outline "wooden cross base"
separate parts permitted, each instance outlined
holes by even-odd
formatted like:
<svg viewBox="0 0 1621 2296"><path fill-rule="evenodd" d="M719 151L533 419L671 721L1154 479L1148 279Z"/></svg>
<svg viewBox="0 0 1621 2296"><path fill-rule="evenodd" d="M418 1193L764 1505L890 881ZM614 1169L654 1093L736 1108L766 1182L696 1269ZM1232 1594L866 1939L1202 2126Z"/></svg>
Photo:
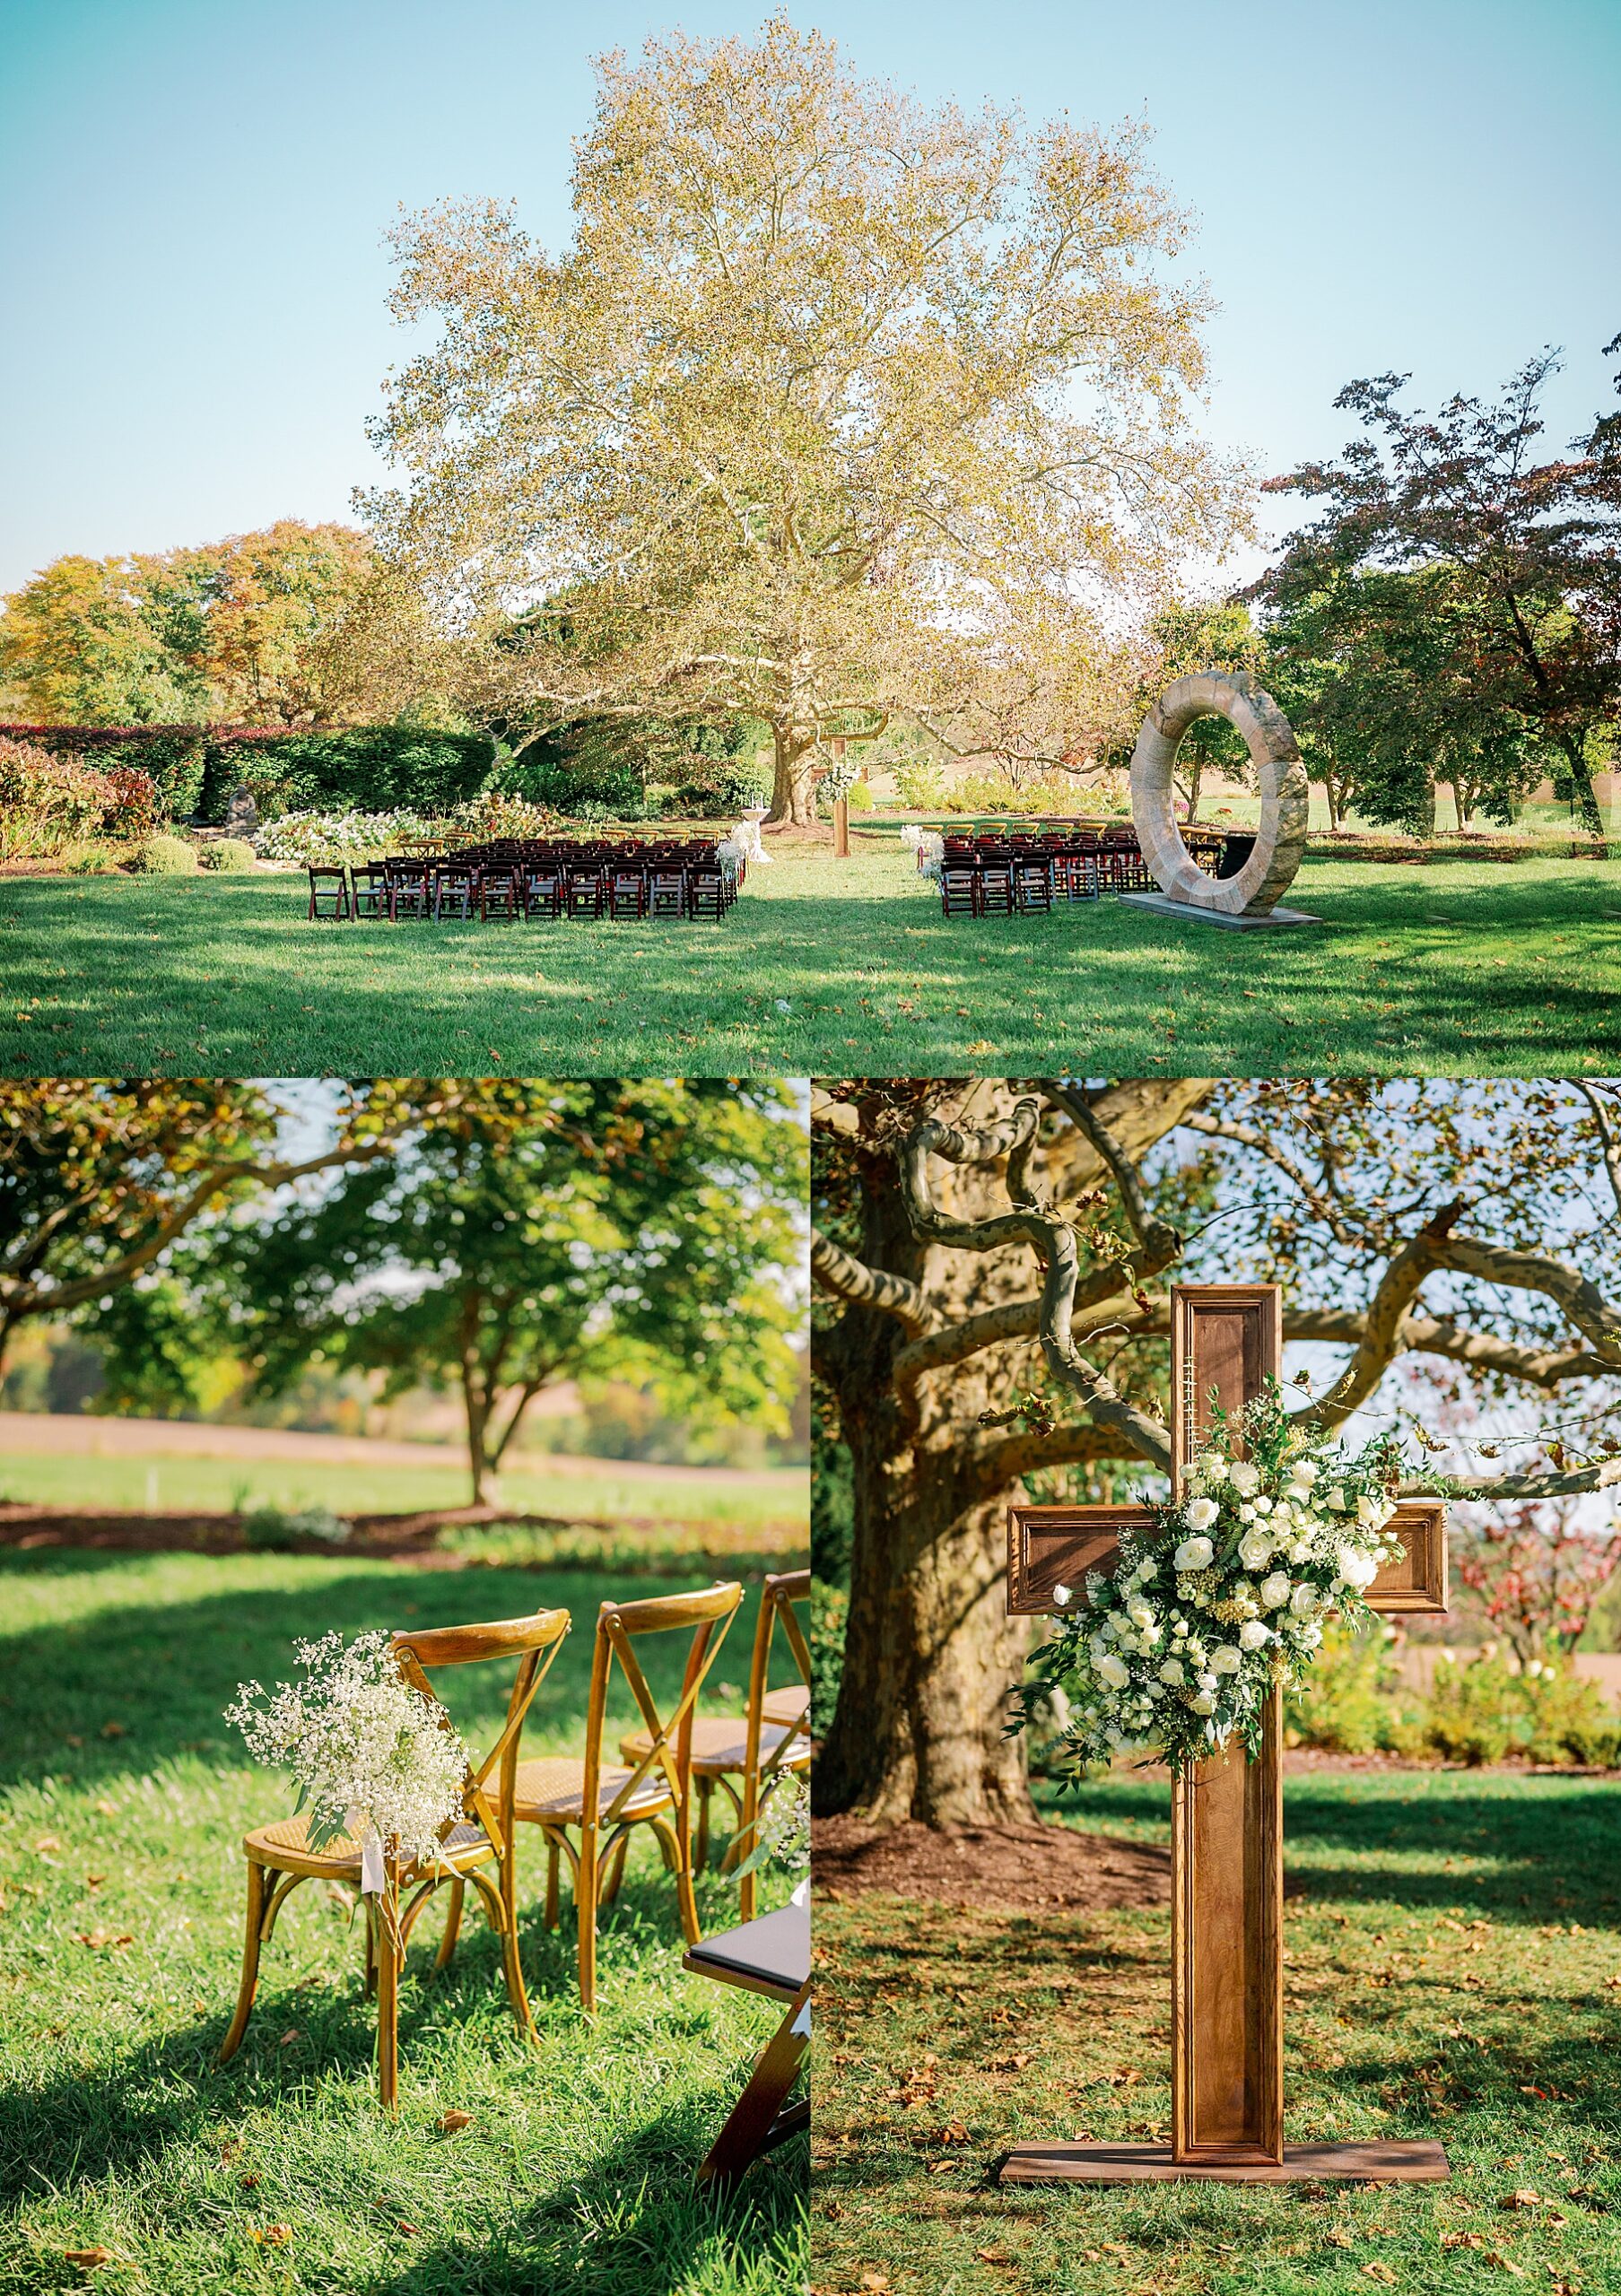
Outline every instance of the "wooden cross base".
<svg viewBox="0 0 1621 2296"><path fill-rule="evenodd" d="M1095 2182L1120 2183L1182 2179L1251 2183L1322 2179L1383 2181L1430 2181L1448 2179L1451 2171L1443 2148L1433 2140L1407 2143L1345 2143L1285 2146L1282 2161L1212 2161L1174 2159L1170 2145L1148 2144L1059 2144L1015 2147L998 2165L999 2183Z"/></svg>

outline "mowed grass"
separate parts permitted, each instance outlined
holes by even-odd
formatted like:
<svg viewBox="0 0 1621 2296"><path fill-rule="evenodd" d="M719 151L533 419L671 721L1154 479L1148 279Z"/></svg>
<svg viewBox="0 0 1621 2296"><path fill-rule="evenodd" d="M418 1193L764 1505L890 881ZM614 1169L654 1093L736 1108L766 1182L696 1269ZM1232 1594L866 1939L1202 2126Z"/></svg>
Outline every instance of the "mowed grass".
<svg viewBox="0 0 1621 2296"><path fill-rule="evenodd" d="M720 924L309 925L300 878L0 880L0 1065L22 1074L632 1073L946 1074L1081 1060L1109 1073L1572 1073L1613 1066L1621 1045L1621 861L1390 864L1307 860L1290 899L1325 918L1321 929L1235 935L1101 900L1033 918L947 920L894 838L872 836L842 865L822 849L784 848Z"/></svg>
<svg viewBox="0 0 1621 2296"><path fill-rule="evenodd" d="M812 2214L812 2286L822 2296L881 2288L889 2296L1298 2296L1529 2287L1594 2295L1621 2288L1621 1803L1613 1783L1491 1774L1403 1772L1287 1778L1285 1867L1306 1892L1285 1904L1285 2132L1290 2141L1439 2137L1452 2164L1452 2180L1437 2185L997 2188L991 2165L1019 2141L1170 2137L1169 1911L998 1916L874 1898L815 1903L819 1996ZM1087 1787L1076 1822L1103 1831L1168 1841L1168 1788L1121 1778Z"/></svg>
<svg viewBox="0 0 1621 2296"><path fill-rule="evenodd" d="M466 1472L435 1464L423 1467L310 1463L297 1460L40 1452L0 1450L0 1500L76 1507L90 1514L109 1509L174 1513L226 1512L263 1506L292 1509L319 1505L339 1514L403 1513L463 1507L470 1500ZM762 1547L804 1547L808 1542L808 1475L803 1468L632 1475L597 1459L534 1457L500 1478L501 1504L508 1509L574 1520L662 1522L735 1531ZM94 1443L96 1422L85 1421L85 1441Z"/></svg>
<svg viewBox="0 0 1621 2296"><path fill-rule="evenodd" d="M253 1767L220 1716L240 1678L280 1679L298 1635L466 1619L564 1604L577 1622L534 1710L529 1751L579 1751L597 1600L684 1582L564 1574L459 1577L307 1558L56 1555L5 1558L0 1573L0 2289L29 2292L89 2284L68 2250L108 2249L93 2286L150 2296L318 2291L350 2296L576 2290L610 2296L770 2296L803 2288L806 2147L797 2140L752 2171L729 2205L701 2196L692 2179L780 2012L771 2003L684 1974L673 1889L650 1846L634 1848L623 1892L603 1923L599 2021L579 2013L569 1922L549 1935L538 1919L545 1858L531 1846L519 1874L524 1965L543 2048L522 2045L507 2009L493 1938L471 1917L449 1971L431 1976L440 1917L431 1909L414 1939L401 2004L401 2111L391 2124L375 2104L372 2017L360 1988L360 1944L338 1902L310 1883L293 1896L266 1953L257 2007L241 2053L225 2068L214 2064L240 1973L244 1830L289 1811L286 1779ZM441 1677L468 1733L492 1732L507 1684L504 1667ZM754 1612L752 1592L722 1656L717 1704L737 1704ZM736 1921L736 1890L713 1873L700 1887L706 1928ZM679 1678L680 1654L653 1644L660 1696ZM473 2115L454 2135L438 2126L451 2110ZM612 1721L634 1724L622 1693Z"/></svg>

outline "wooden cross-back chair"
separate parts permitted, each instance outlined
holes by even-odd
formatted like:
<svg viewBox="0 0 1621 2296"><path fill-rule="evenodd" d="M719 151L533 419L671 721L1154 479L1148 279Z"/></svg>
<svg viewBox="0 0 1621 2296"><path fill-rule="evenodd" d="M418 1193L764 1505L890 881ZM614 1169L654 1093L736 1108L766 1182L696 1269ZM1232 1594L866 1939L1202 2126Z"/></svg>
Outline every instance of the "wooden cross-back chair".
<svg viewBox="0 0 1621 2296"><path fill-rule="evenodd" d="M697 1698L742 1599L742 1586L733 1581L687 1594L602 1605L597 1626L583 1757L532 1759L519 1764L512 1806L515 1820L539 1825L547 1845L548 1866L545 1918L548 1928L558 1922L561 1860L567 1857L574 1884L579 1938L578 1973L582 2006L591 2013L596 2005L596 1926L598 1903L611 1900L620 1884L631 1831L641 1823L652 1827L675 1882L684 1933L689 1945L699 1941L699 1927L692 1880L691 1802L693 1731ZM692 1636L679 1696L663 1717L632 1646L641 1635L688 1631ZM623 1767L603 1762L603 1744L610 1677L616 1662L646 1726L647 1752Z"/></svg>
<svg viewBox="0 0 1621 2296"><path fill-rule="evenodd" d="M745 1859L754 1846L757 1821L763 1803L787 1775L809 1770L812 1752L807 1724L810 1671L810 1651L795 1605L809 1605L810 1572L806 1570L766 1576L755 1626L745 1711L743 1717L697 1715L693 1724L692 1775L699 1807L693 1864L702 1872L708 1861L711 1798L718 1786L728 1796L736 1821L724 1862L727 1870ZM768 1688L772 1640L780 1625L799 1673L799 1682L772 1693ZM647 1730L621 1738L621 1758L628 1764L643 1760L650 1745ZM753 1919L757 1901L756 1874L749 1873L740 1882L742 1918Z"/></svg>
<svg viewBox="0 0 1621 2296"><path fill-rule="evenodd" d="M366 1991L378 1998L379 2097L385 2108L393 2109L397 2083L397 1991L404 1955L412 1929L429 1900L445 1882L451 1887L446 1926L434 1966L444 1968L455 1950L466 1884L471 1879L480 1894L492 1928L500 1936L508 1996L521 2032L536 2038L518 1953L513 1857L513 1801L520 1735L528 1709L571 1625L571 1613L560 1608L510 1621L394 1634L391 1646L404 1678L431 1701L449 1727L427 1670L508 1658L519 1662L501 1729L481 1763L468 1766L463 1790L464 1818L445 1831L436 1859L427 1866L389 1857L384 1905L365 1895ZM309 1818L301 1815L256 1830L243 1838L248 1866L248 1903L243 1968L235 2014L219 2052L222 2063L235 2054L245 2032L256 1993L260 1953L289 1895L304 1880L319 1879L359 1888L362 1874L361 1843L347 1834L319 1851L309 1846Z"/></svg>

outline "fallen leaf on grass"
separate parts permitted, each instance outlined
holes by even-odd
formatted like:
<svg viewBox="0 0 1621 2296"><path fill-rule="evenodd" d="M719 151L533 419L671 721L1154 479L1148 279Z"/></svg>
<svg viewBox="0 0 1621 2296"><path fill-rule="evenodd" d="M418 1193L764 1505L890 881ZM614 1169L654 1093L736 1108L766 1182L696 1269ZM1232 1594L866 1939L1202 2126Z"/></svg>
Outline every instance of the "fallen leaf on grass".
<svg viewBox="0 0 1621 2296"><path fill-rule="evenodd" d="M291 2239L291 2227L277 2222L258 2230L248 2226L250 2236L257 2243L275 2247L284 2246Z"/></svg>
<svg viewBox="0 0 1621 2296"><path fill-rule="evenodd" d="M938 2175L954 2171L961 2165L958 2161L949 2159L928 2161L926 2165L929 2175Z"/></svg>
<svg viewBox="0 0 1621 2296"><path fill-rule="evenodd" d="M968 2129L960 2120L954 2120L946 2125L941 2133L940 2142L944 2144L965 2144L970 2141Z"/></svg>
<svg viewBox="0 0 1621 2296"><path fill-rule="evenodd" d="M126 1726L117 1721L109 1721L102 1726L100 1735L105 1739L115 1739L126 1734Z"/></svg>
<svg viewBox="0 0 1621 2296"><path fill-rule="evenodd" d="M280 2048L288 2047L301 2038L301 2030L295 2027L289 2029L281 2036L277 2045Z"/></svg>
<svg viewBox="0 0 1621 2296"><path fill-rule="evenodd" d="M88 2248L65 2251L65 2258L68 2263L92 2270L112 2260L112 2251L99 2246Z"/></svg>
<svg viewBox="0 0 1621 2296"><path fill-rule="evenodd" d="M995 2266L1011 2266L1016 2260L1006 2251L983 2247L974 2252L977 2260Z"/></svg>
<svg viewBox="0 0 1621 2296"><path fill-rule="evenodd" d="M1530 2188L1518 2188L1501 2199L1498 2205L1501 2210L1507 2211L1542 2207L1546 2205L1542 2196Z"/></svg>
<svg viewBox="0 0 1621 2296"><path fill-rule="evenodd" d="M1389 2266L1376 2260L1362 2266L1363 2275L1386 2285L1394 2286L1397 2283L1397 2275Z"/></svg>
<svg viewBox="0 0 1621 2296"><path fill-rule="evenodd" d="M1355 2245L1354 2237L1351 2232L1342 2226L1336 2226L1328 2231L1325 2237L1328 2243L1338 2248L1347 2248Z"/></svg>
<svg viewBox="0 0 1621 2296"><path fill-rule="evenodd" d="M1486 2253L1486 2262L1508 2273L1512 2276L1522 2279L1528 2276L1524 2269L1495 2250Z"/></svg>
<svg viewBox="0 0 1621 2296"><path fill-rule="evenodd" d="M245 2172L239 2179L240 2187L244 2190L251 2190L257 2188L262 2180L257 2172Z"/></svg>
<svg viewBox="0 0 1621 2296"><path fill-rule="evenodd" d="M1482 2235L1473 2231L1444 2232L1442 2237L1441 2245L1443 2249L1453 2248L1465 2248L1478 2249L1486 2248L1486 2242Z"/></svg>
<svg viewBox="0 0 1621 2296"><path fill-rule="evenodd" d="M117 1813L115 1805L109 1800L102 1798L96 1801L93 1805L96 1813L109 1818Z"/></svg>
<svg viewBox="0 0 1621 2296"><path fill-rule="evenodd" d="M403 2219L396 2219L397 2228L401 2234L410 2238L420 2237L418 2228Z"/></svg>
<svg viewBox="0 0 1621 2296"><path fill-rule="evenodd" d="M100 1926L88 1933L74 1933L74 1940L92 1951L115 1950L133 1944L132 1933L114 1934Z"/></svg>
<svg viewBox="0 0 1621 2296"><path fill-rule="evenodd" d="M452 2135L471 2125L474 2118L472 2114L465 2110L452 2109L442 2115L437 2125L440 2131L447 2135Z"/></svg>
<svg viewBox="0 0 1621 2296"><path fill-rule="evenodd" d="M59 1838L52 1834L46 1834L37 1838L32 1847L37 1854L46 1855L61 1850L62 1845Z"/></svg>
<svg viewBox="0 0 1621 2296"><path fill-rule="evenodd" d="M885 2296L892 2284L887 2273L875 2271L863 2272L860 2283L861 2289L871 2296Z"/></svg>

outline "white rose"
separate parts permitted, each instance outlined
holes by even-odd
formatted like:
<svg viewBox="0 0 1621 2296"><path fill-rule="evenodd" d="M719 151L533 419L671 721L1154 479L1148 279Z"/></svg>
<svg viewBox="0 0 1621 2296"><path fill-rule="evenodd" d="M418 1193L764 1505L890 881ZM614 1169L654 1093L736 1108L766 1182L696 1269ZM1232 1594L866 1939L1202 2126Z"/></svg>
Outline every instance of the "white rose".
<svg viewBox="0 0 1621 2296"><path fill-rule="evenodd" d="M1226 1462L1219 1454L1209 1454L1199 1461L1199 1472L1202 1479L1217 1483L1228 1478L1229 1469Z"/></svg>
<svg viewBox="0 0 1621 2296"><path fill-rule="evenodd" d="M1296 1478L1287 1486L1284 1496L1291 1508L1303 1507L1309 1503L1311 1496L1310 1486Z"/></svg>
<svg viewBox="0 0 1621 2296"><path fill-rule="evenodd" d="M1360 1592L1377 1576L1379 1566L1377 1559L1363 1548L1345 1546L1339 1549L1337 1560L1339 1580L1344 1584Z"/></svg>
<svg viewBox="0 0 1621 2296"><path fill-rule="evenodd" d="M1066 1607L1072 1599L1073 1590L1067 1586L1059 1584L1052 1588L1052 1598L1056 1607Z"/></svg>
<svg viewBox="0 0 1621 2296"><path fill-rule="evenodd" d="M1134 1596L1127 1604L1127 1614L1140 1631L1154 1628L1156 1622L1155 1613L1151 1605L1141 1596Z"/></svg>
<svg viewBox="0 0 1621 2296"><path fill-rule="evenodd" d="M1266 1609L1275 1610L1285 1605L1290 1599L1291 1583L1286 1574L1280 1571L1272 1574L1263 1582L1259 1590L1259 1601Z"/></svg>
<svg viewBox="0 0 1621 2296"><path fill-rule="evenodd" d="M1215 1699L1209 1692L1200 1692L1190 1699L1188 1702L1192 1711L1202 1716L1209 1716L1215 1711Z"/></svg>
<svg viewBox="0 0 1621 2296"><path fill-rule="evenodd" d="M1252 1496L1259 1488L1260 1478L1259 1469L1251 1462L1236 1462L1229 1469L1230 1478L1234 1487L1245 1497Z"/></svg>
<svg viewBox="0 0 1621 2296"><path fill-rule="evenodd" d="M1269 1629L1259 1620L1251 1620L1244 1622L1239 1630L1239 1645L1243 1651L1251 1651L1262 1648L1271 1637Z"/></svg>
<svg viewBox="0 0 1621 2296"><path fill-rule="evenodd" d="M1365 1526L1376 1530L1381 1529L1393 1510L1389 1502L1381 1497L1364 1494L1358 1499L1356 1510L1359 1522Z"/></svg>
<svg viewBox="0 0 1621 2296"><path fill-rule="evenodd" d="M1322 1630L1319 1624L1312 1622L1301 1629L1295 1639L1302 1648L1309 1649L1316 1648L1322 1639Z"/></svg>
<svg viewBox="0 0 1621 2296"><path fill-rule="evenodd" d="M1292 1471L1294 1479L1308 1487L1315 1483L1319 1477L1320 1469L1316 1463L1308 1459L1297 1463Z"/></svg>
<svg viewBox="0 0 1621 2296"><path fill-rule="evenodd" d="M1219 1512L1217 1503L1207 1496L1188 1500L1183 1509L1184 1518L1190 1527L1196 1532L1204 1531L1216 1521Z"/></svg>
<svg viewBox="0 0 1621 2296"><path fill-rule="evenodd" d="M1265 1517L1270 1515L1273 1509L1273 1500L1263 1493L1255 1497L1252 1503L1255 1514L1259 1517Z"/></svg>
<svg viewBox="0 0 1621 2296"><path fill-rule="evenodd" d="M1288 1560L1297 1564L1303 1563L1311 1559L1312 1548L1307 1541L1303 1540L1295 1543L1289 1550Z"/></svg>
<svg viewBox="0 0 1621 2296"><path fill-rule="evenodd" d="M1318 1591L1311 1583L1303 1582L1294 1587L1289 1600L1290 1612L1297 1618L1309 1619L1314 1616L1320 1605L1321 1599Z"/></svg>
<svg viewBox="0 0 1621 2296"><path fill-rule="evenodd" d="M1258 1529L1252 1529L1245 1534L1238 1548L1239 1558L1247 1570L1257 1570L1262 1569L1269 1560L1274 1550L1273 1541L1267 1534Z"/></svg>
<svg viewBox="0 0 1621 2296"><path fill-rule="evenodd" d="M1183 1541L1176 1549L1173 1560L1177 1572L1196 1572L1207 1568L1213 1560L1214 1552L1213 1544L1207 1536L1194 1536Z"/></svg>
<svg viewBox="0 0 1621 2296"><path fill-rule="evenodd" d="M1199 1673L1197 1677L1198 1688L1213 1693L1219 1686L1218 1677L1214 1671L1206 1670Z"/></svg>
<svg viewBox="0 0 1621 2296"><path fill-rule="evenodd" d="M1185 1679L1184 1669L1180 1659L1172 1657L1163 1663L1158 1671L1158 1679L1161 1683L1173 1686L1181 1684Z"/></svg>
<svg viewBox="0 0 1621 2296"><path fill-rule="evenodd" d="M1348 1511L1348 1502L1343 1487L1337 1487L1327 1495L1326 1505L1332 1512L1342 1513Z"/></svg>
<svg viewBox="0 0 1621 2296"><path fill-rule="evenodd" d="M1146 1556L1137 1564L1137 1574L1140 1579L1146 1582L1158 1576L1158 1564L1153 1558Z"/></svg>
<svg viewBox="0 0 1621 2296"><path fill-rule="evenodd" d="M1237 1673L1242 1665L1242 1655L1239 1648L1231 1645L1219 1646L1212 1654L1209 1663L1211 1672L1216 1674Z"/></svg>
<svg viewBox="0 0 1621 2296"><path fill-rule="evenodd" d="M1130 1678L1129 1669L1118 1656L1107 1652L1096 1661L1096 1673L1102 1681L1114 1689L1125 1688Z"/></svg>

